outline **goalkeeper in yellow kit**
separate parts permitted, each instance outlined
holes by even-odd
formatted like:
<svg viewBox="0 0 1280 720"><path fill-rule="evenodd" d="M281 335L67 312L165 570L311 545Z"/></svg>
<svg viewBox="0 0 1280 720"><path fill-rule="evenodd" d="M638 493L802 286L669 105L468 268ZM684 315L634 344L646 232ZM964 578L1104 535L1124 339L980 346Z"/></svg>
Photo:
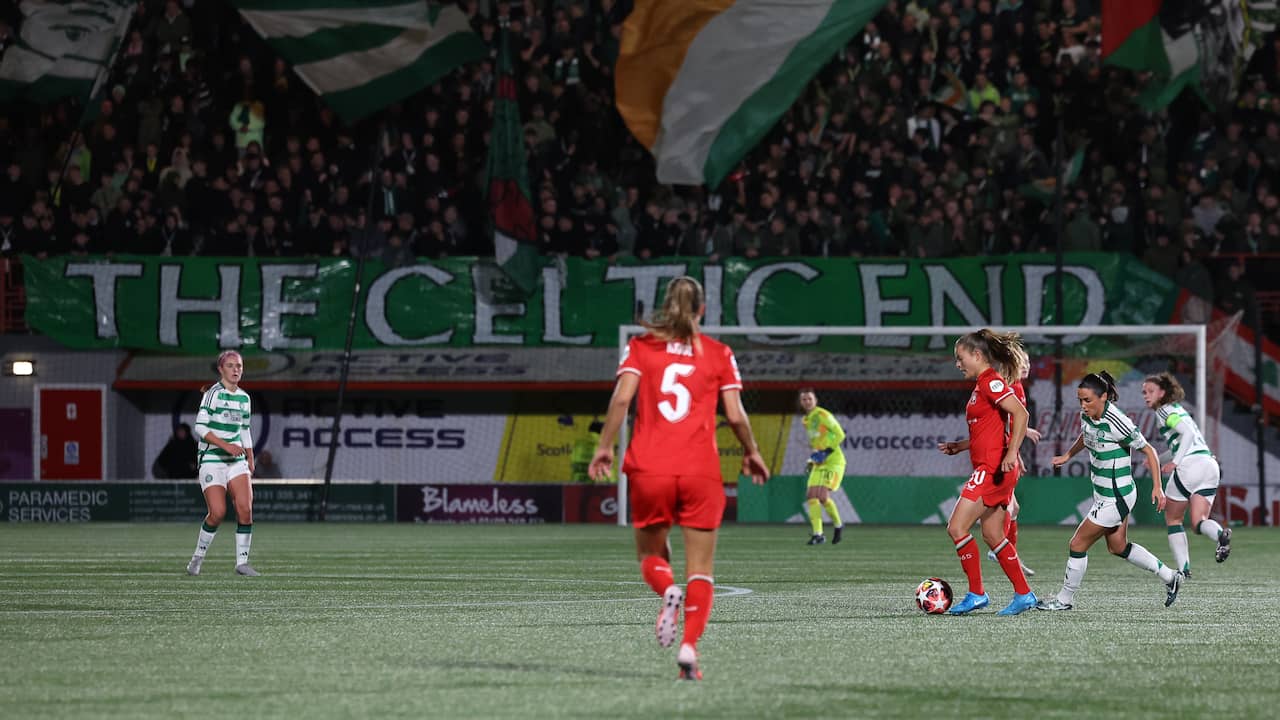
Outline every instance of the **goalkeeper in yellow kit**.
<svg viewBox="0 0 1280 720"><path fill-rule="evenodd" d="M845 472L846 460L840 446L846 436L844 431L831 413L817 405L816 395L810 387L799 390L799 403L804 412L803 422L812 452L807 463L808 475L806 494L806 504L812 530L812 534L807 544L812 545L822 544L826 541L823 531L822 509L825 509L833 524L832 544L840 543L842 536L843 524L831 493L839 489Z"/></svg>

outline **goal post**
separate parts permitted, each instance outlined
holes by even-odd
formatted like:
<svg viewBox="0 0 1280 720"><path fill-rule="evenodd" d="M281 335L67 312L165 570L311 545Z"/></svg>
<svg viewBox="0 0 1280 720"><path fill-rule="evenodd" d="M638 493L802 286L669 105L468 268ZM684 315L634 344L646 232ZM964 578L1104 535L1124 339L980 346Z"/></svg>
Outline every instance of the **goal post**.
<svg viewBox="0 0 1280 720"><path fill-rule="evenodd" d="M973 328L956 326L706 326L700 332L727 343L735 353L744 378L744 405L756 421L750 396L753 391L794 391L807 385L825 389L859 389L863 394L968 393L969 383L960 380L951 355L954 340ZM1146 372L1176 368L1187 389L1194 416L1214 446L1213 433L1209 433L1210 406L1221 407L1221 381L1212 392L1210 327L1203 325L1168 325L992 326L996 331L1021 333L1034 363L1040 361L1044 378L1070 364L1072 378L1084 367L1100 363L1118 363L1129 370L1130 381ZM618 525L629 525L628 476L620 470L630 440L632 416L629 412L620 430L618 442ZM1040 397L1051 398L1069 410L1074 401L1074 388L1051 387ZM643 326L631 324L618 327L619 358L631 338L647 331ZM935 401L926 404L954 407L959 417L964 403ZM1060 356L1055 353L1057 337L1062 339Z"/></svg>

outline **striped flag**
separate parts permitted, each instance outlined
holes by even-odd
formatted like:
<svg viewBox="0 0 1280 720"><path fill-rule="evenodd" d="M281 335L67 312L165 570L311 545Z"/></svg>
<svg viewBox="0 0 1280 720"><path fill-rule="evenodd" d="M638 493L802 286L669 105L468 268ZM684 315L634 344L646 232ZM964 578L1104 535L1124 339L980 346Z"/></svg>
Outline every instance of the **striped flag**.
<svg viewBox="0 0 1280 720"><path fill-rule="evenodd" d="M526 166L525 147L517 97L513 66L510 55L507 26L503 23L495 88L494 121L490 139L486 187L494 228L495 260L511 280L527 293L534 291L543 262L534 243L535 235L534 218Z"/></svg>
<svg viewBox="0 0 1280 720"><path fill-rule="evenodd" d="M1204 0L1197 2L1154 0L1102 0L1102 55L1106 64L1152 74L1152 78L1138 99L1139 104L1152 111L1166 106L1186 88L1191 88L1209 103L1218 105L1231 101L1238 83L1239 73L1253 48L1248 44L1249 18L1243 0Z"/></svg>
<svg viewBox="0 0 1280 720"><path fill-rule="evenodd" d="M135 3L123 0L26 0L21 5L23 20L16 43L5 52L0 67L0 102L21 99L33 102L44 102L70 96L91 97L96 79L107 76L108 67L127 28Z"/></svg>
<svg viewBox="0 0 1280 720"><path fill-rule="evenodd" d="M421 0L233 0L243 17L293 68L297 75L348 124L418 91L460 65L482 59L488 54L482 40L472 31L464 14L455 6L430 6Z"/></svg>
<svg viewBox="0 0 1280 720"><path fill-rule="evenodd" d="M617 108L633 134L656 158L658 180L665 183L718 185L788 109L820 68L880 11L886 0L648 0L637 4L624 23L616 72Z"/></svg>

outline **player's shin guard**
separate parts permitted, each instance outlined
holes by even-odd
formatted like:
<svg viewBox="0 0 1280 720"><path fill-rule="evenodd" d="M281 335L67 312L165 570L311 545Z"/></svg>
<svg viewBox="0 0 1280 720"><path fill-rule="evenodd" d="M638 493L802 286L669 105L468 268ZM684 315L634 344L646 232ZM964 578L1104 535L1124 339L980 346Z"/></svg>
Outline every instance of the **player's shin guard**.
<svg viewBox="0 0 1280 720"><path fill-rule="evenodd" d="M843 523L834 500L829 497L823 504L823 507L835 527L842 527Z"/></svg>
<svg viewBox="0 0 1280 720"><path fill-rule="evenodd" d="M252 532L252 525L238 524L236 534L236 566L248 565L251 544Z"/></svg>
<svg viewBox="0 0 1280 720"><path fill-rule="evenodd" d="M203 522L198 535L198 542L193 557L202 558L206 555L209 547L214 539L217 530L217 526L210 526L207 522Z"/></svg>
<svg viewBox="0 0 1280 720"><path fill-rule="evenodd" d="M687 578L685 599L683 643L695 646L705 630L713 604L714 578L704 575L692 575Z"/></svg>
<svg viewBox="0 0 1280 720"><path fill-rule="evenodd" d="M979 554L976 543L971 535L967 535L955 543L955 549L961 563L962 568L968 579L969 592L979 595L985 594L983 583Z"/></svg>
<svg viewBox="0 0 1280 720"><path fill-rule="evenodd" d="M1063 585L1056 598L1065 605L1072 605L1076 593L1080 588L1087 569L1088 562L1087 553L1071 551L1067 562Z"/></svg>
<svg viewBox="0 0 1280 720"><path fill-rule="evenodd" d="M1167 526L1168 538L1169 545L1177 568L1184 571L1189 569L1189 553L1187 536L1183 527L1181 524Z"/></svg>
<svg viewBox="0 0 1280 720"><path fill-rule="evenodd" d="M1166 566L1144 547L1135 543L1129 543L1120 556L1135 565L1159 576L1162 582L1169 583L1173 577L1175 571Z"/></svg>
<svg viewBox="0 0 1280 720"><path fill-rule="evenodd" d="M1031 591L1026 579L1015 547L1010 540L1007 538L997 546L993 550L1002 569L1013 585L1015 592L1021 595Z"/></svg>
<svg viewBox="0 0 1280 720"><path fill-rule="evenodd" d="M807 508L813 535L819 535L823 534L823 526L821 502L816 498L807 499Z"/></svg>
<svg viewBox="0 0 1280 720"><path fill-rule="evenodd" d="M669 562L663 557L656 555L645 556L641 563L642 578L656 594L661 595L674 583L673 573Z"/></svg>
<svg viewBox="0 0 1280 720"><path fill-rule="evenodd" d="M1204 535L1216 543L1219 539L1223 527L1216 521L1207 517L1206 519L1197 524L1196 531L1201 534Z"/></svg>

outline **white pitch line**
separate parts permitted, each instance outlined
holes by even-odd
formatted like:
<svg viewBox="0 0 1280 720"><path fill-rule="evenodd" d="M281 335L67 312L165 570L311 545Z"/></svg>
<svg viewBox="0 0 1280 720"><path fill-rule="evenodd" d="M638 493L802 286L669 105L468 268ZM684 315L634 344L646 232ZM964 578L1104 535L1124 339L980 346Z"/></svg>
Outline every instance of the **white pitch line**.
<svg viewBox="0 0 1280 720"><path fill-rule="evenodd" d="M558 600L492 601L403 604L378 604L327 606L310 606L283 608L274 605L266 606L235 606L231 609L242 611L332 611L359 610L402 610L436 608L509 607L557 606L571 604L652 602L652 597L631 598L582 598ZM143 616L164 613L189 613L198 608L185 607L181 608L165 608L102 610L14 610L0 609L0 616L80 616L84 617ZM738 597L752 594L753 590L749 588L724 585L718 585L714 597L721 598ZM601 581L592 582L625 585L641 585L645 583L634 581ZM546 580L539 578L507 578L532 582L556 582L560 580Z"/></svg>

